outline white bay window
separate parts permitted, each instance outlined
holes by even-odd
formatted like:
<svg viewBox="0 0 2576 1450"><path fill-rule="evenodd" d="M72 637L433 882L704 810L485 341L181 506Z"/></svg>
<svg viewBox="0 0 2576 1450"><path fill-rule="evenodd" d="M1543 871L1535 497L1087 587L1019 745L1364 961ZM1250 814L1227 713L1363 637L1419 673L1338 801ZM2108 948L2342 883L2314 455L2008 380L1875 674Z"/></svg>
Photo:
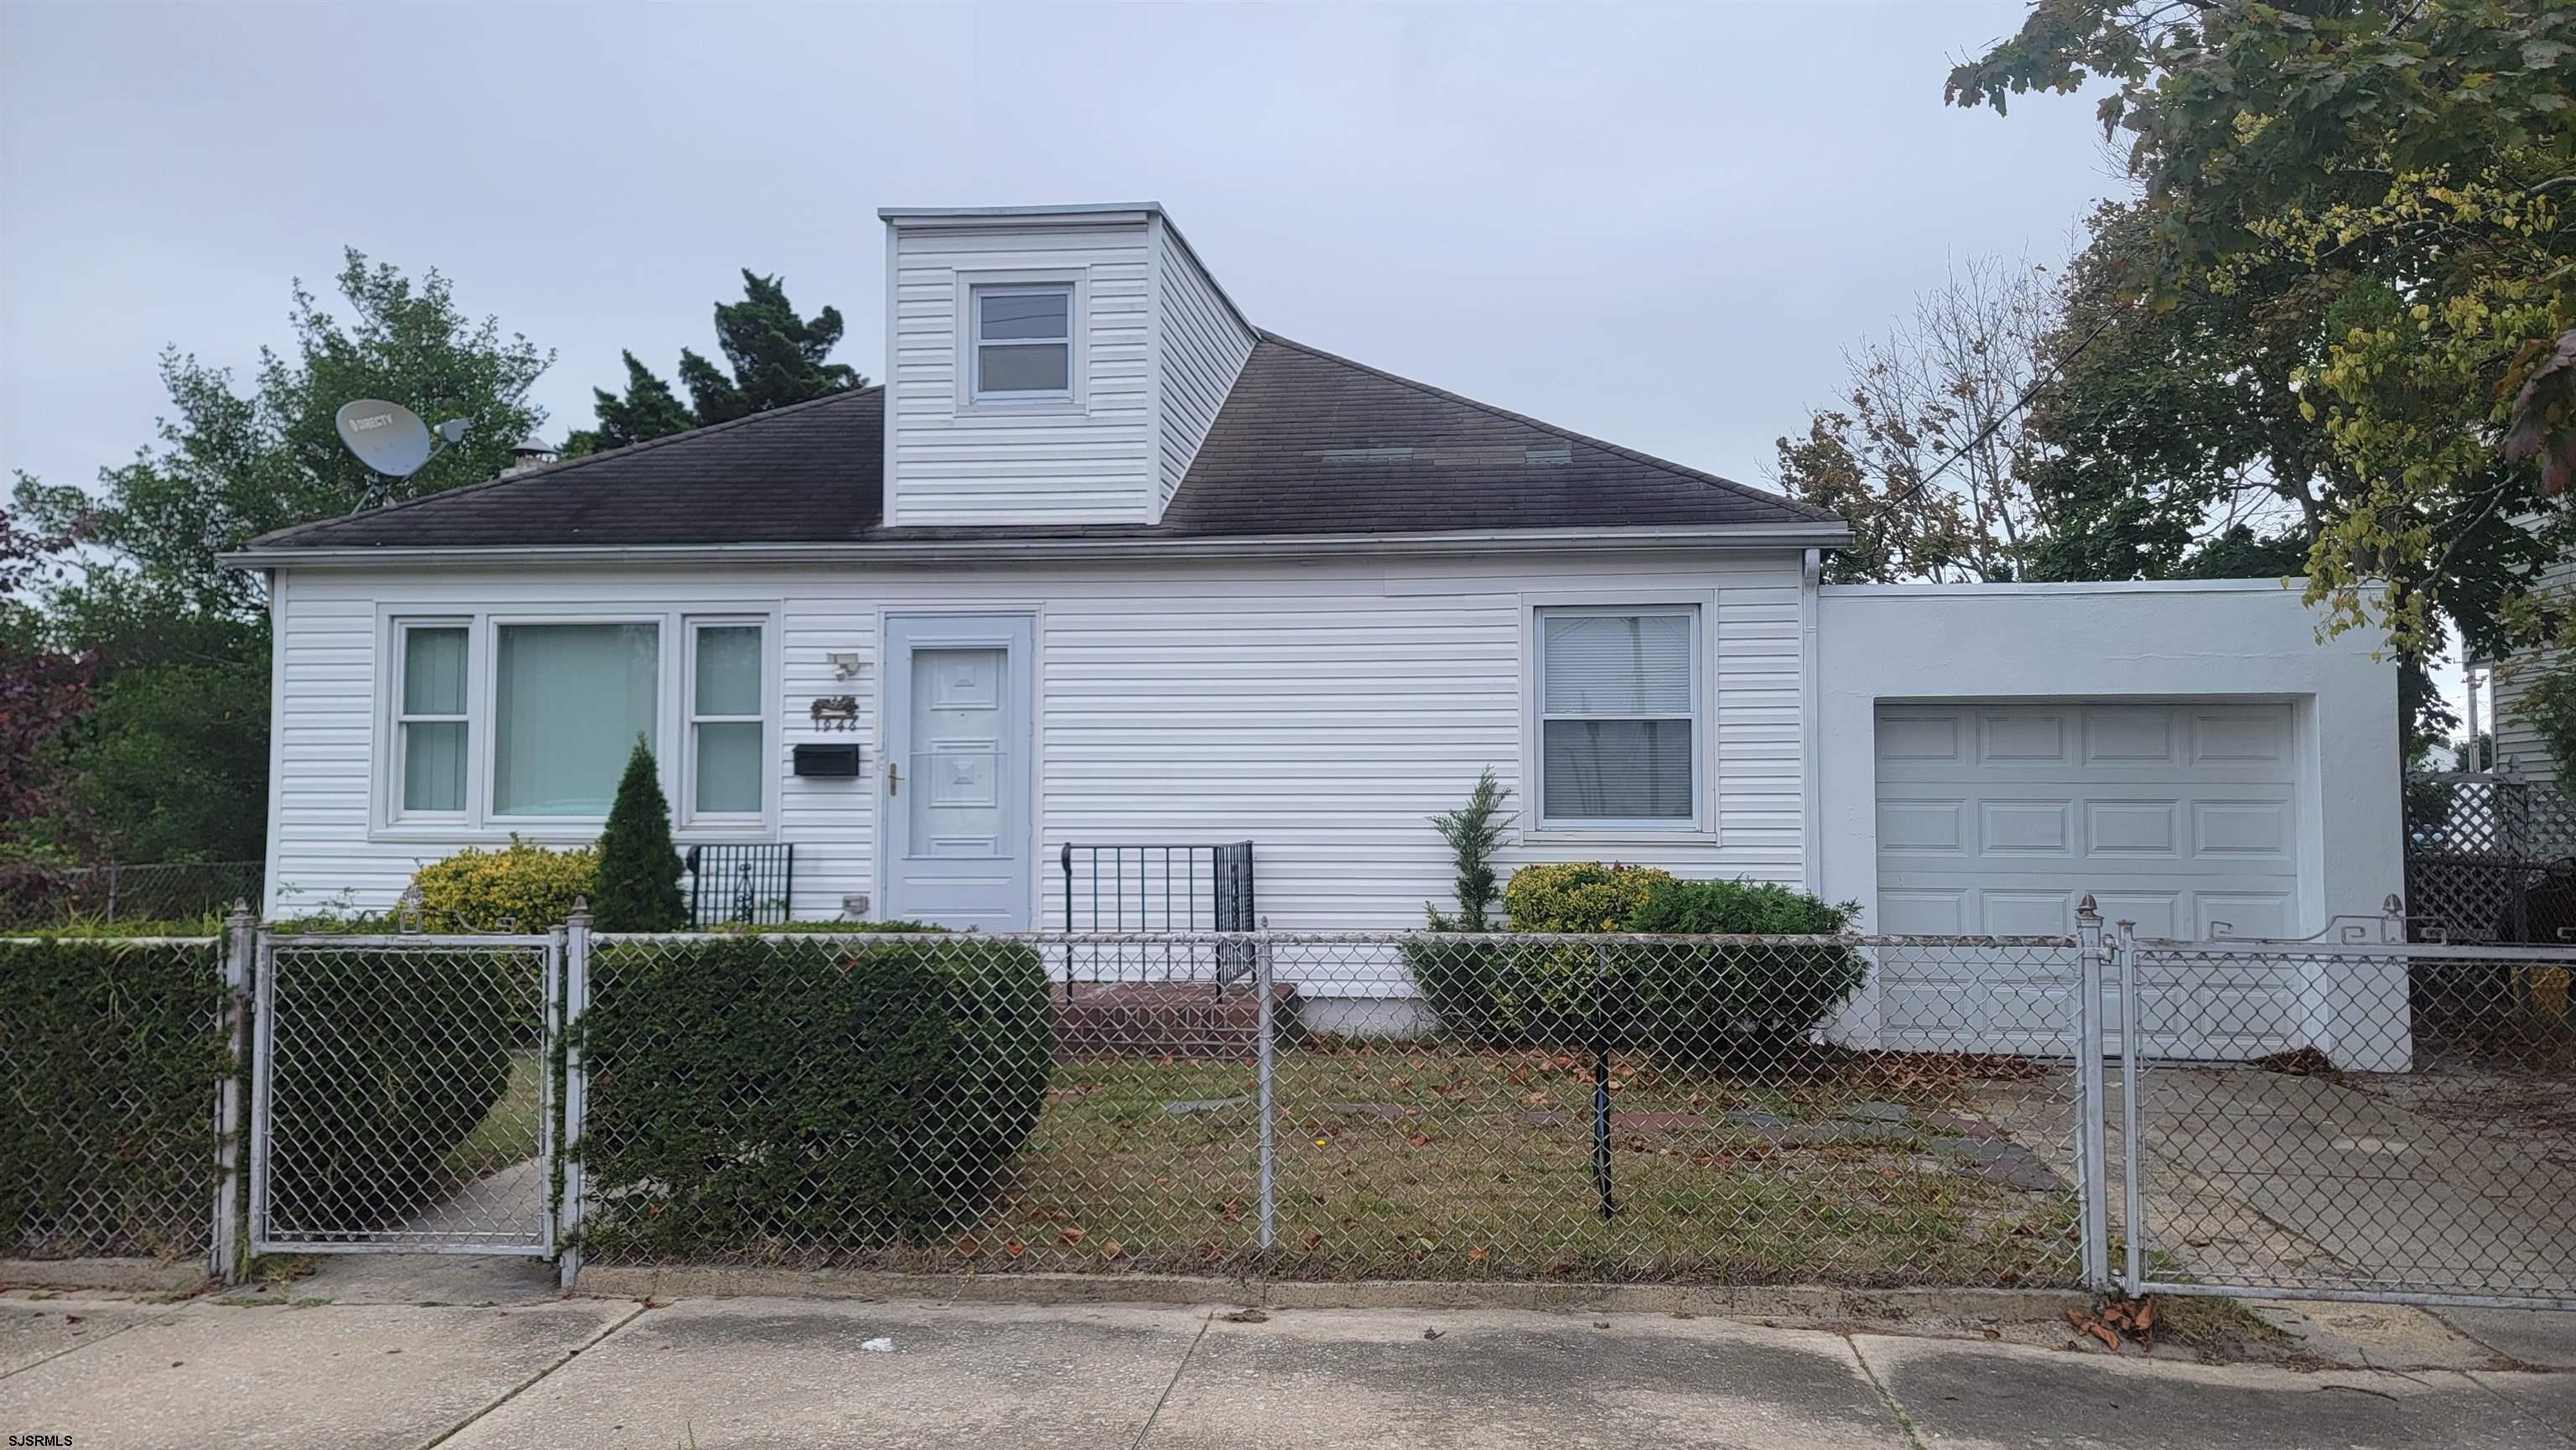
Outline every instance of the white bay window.
<svg viewBox="0 0 2576 1450"><path fill-rule="evenodd" d="M1700 822L1699 621L1697 606L1540 608L1536 614L1537 792L1541 827L1688 830Z"/></svg>

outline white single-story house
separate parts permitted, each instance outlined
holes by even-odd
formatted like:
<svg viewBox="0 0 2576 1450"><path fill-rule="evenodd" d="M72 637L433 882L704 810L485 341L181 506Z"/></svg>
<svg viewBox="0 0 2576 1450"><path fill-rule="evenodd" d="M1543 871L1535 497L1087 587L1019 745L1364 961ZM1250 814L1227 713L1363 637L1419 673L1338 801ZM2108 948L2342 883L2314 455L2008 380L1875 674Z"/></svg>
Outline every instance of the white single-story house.
<svg viewBox="0 0 2576 1450"><path fill-rule="evenodd" d="M256 540L234 562L268 572L276 633L268 911L391 906L417 865L469 845L592 840L632 739L654 743L682 844L790 843L794 916L920 919L990 930L1080 925L1090 882L1064 871L1065 845L1254 843L1260 918L1277 929L1408 929L1450 888L1446 850L1428 824L1490 766L1515 790L1510 863L1601 858L1790 883L1858 904L1872 930L1949 933L2063 932L2086 892L2151 935L2308 936L2339 915L2377 915L2402 882L2396 671L2354 635L2321 643L2295 588L2273 581L2043 586L1824 586L1820 563L1849 531L1816 508L1398 377L1260 330L1233 305L1158 205L885 210L888 332L883 384ZM1900 1038L1912 986L1876 984L1857 1030Z"/></svg>

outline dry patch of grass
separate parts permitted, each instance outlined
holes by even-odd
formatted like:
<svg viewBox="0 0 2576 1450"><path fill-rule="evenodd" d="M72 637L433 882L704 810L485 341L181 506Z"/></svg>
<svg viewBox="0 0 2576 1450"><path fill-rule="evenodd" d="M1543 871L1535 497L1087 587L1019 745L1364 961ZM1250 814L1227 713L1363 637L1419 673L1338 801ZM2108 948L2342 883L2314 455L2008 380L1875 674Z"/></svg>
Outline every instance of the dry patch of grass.
<svg viewBox="0 0 2576 1450"><path fill-rule="evenodd" d="M1042 1119L983 1224L948 1241L886 1255L907 1267L1257 1271L1302 1278L1408 1277L2054 1285L2072 1282L2076 1266L2073 1192L2009 1186L1972 1170L1955 1151L1966 1138L1996 1136L1973 1110L1978 1065L1953 1059L1851 1059L1744 1077L1614 1060L1609 1164L1614 1212L1604 1216L1593 1170L1592 1062L1582 1055L1325 1044L1281 1052L1276 1079L1277 1247L1259 1250L1256 1081L1248 1064L1121 1057L1059 1066Z"/></svg>

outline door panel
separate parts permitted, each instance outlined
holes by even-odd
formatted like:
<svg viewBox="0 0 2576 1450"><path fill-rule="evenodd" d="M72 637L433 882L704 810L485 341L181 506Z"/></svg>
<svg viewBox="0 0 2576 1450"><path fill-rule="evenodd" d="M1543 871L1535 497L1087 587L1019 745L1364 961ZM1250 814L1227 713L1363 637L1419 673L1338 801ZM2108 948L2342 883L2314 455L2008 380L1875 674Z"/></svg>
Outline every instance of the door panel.
<svg viewBox="0 0 2576 1450"><path fill-rule="evenodd" d="M884 830L885 917L991 931L1028 928L1031 864L1032 625L1027 616L890 615L887 620L885 741L877 788Z"/></svg>

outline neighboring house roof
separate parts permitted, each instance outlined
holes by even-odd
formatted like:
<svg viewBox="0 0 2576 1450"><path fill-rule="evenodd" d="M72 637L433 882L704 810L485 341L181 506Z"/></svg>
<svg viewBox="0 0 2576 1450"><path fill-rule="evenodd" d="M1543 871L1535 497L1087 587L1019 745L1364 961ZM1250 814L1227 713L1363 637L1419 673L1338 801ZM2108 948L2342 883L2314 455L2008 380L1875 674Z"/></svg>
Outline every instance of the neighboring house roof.
<svg viewBox="0 0 2576 1450"><path fill-rule="evenodd" d="M882 526L883 386L871 386L350 516L289 528L252 541L251 552L547 546L629 547L1079 538L1192 539L1508 530L1768 526L1840 531L1837 517L1772 493L1644 455L1263 333L1159 524L890 528Z"/></svg>

